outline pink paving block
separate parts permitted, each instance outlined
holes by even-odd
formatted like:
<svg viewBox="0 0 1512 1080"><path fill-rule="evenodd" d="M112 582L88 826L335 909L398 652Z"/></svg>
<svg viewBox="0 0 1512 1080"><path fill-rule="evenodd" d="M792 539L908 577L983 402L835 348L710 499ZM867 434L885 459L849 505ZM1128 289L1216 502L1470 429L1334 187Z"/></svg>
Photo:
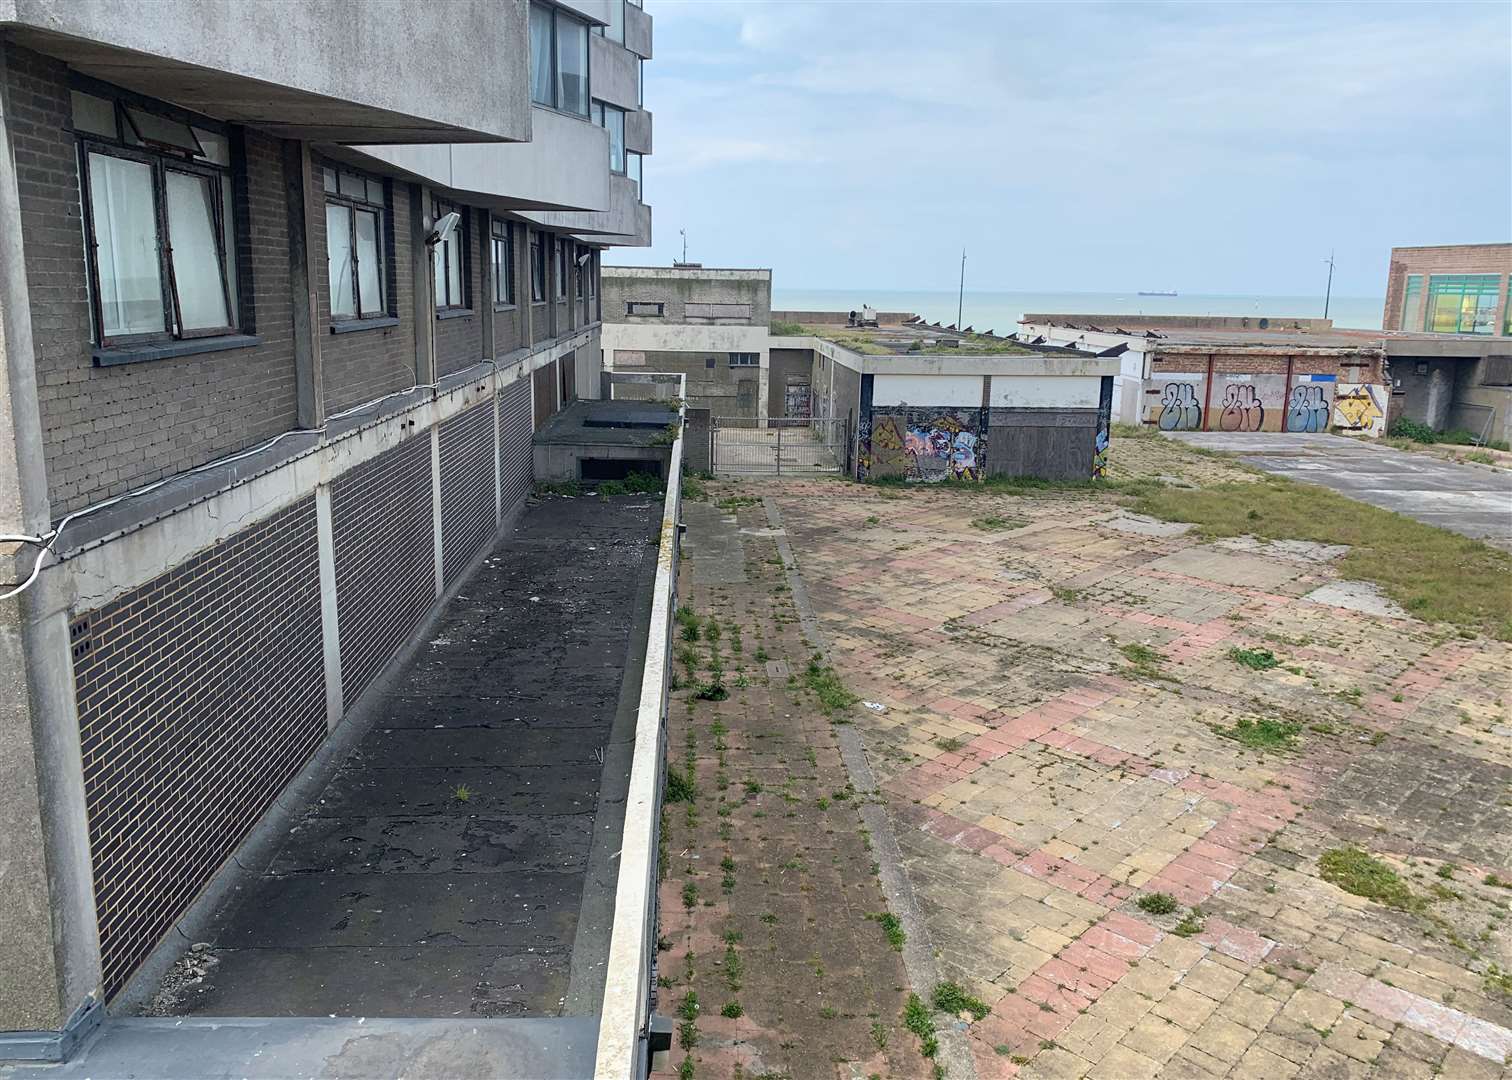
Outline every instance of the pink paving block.
<svg viewBox="0 0 1512 1080"><path fill-rule="evenodd" d="M1056 748L1065 748L1078 741L1078 737L1063 731L1051 729L1047 729L1036 737L1036 741Z"/></svg>
<svg viewBox="0 0 1512 1080"><path fill-rule="evenodd" d="M1069 1015L1059 1011L1041 1011L1026 1025L1028 1031L1044 1040L1054 1040L1064 1032L1076 1018L1076 1011L1072 1010Z"/></svg>
<svg viewBox="0 0 1512 1080"><path fill-rule="evenodd" d="M1259 963L1276 944L1253 931L1239 927L1218 918L1209 918L1204 931L1197 940L1232 958L1251 965Z"/></svg>
<svg viewBox="0 0 1512 1080"><path fill-rule="evenodd" d="M1174 861L1175 865L1219 881L1227 881L1235 871L1236 867L1210 859L1189 849Z"/></svg>
<svg viewBox="0 0 1512 1080"><path fill-rule="evenodd" d="M1412 994L1413 1000L1404 1012L1401 1022L1414 1029L1430 1035L1444 1042L1454 1042L1469 1018L1462 1012L1438 1004L1418 995Z"/></svg>
<svg viewBox="0 0 1512 1080"><path fill-rule="evenodd" d="M1020 1034L1028 1031L1030 1022L1037 1019L1042 1013L1035 1001L1028 999L1020 988L1020 993L1010 995L1001 1000L994 1008L994 1015L1001 1019L1004 1029L1010 1033Z"/></svg>
<svg viewBox="0 0 1512 1080"><path fill-rule="evenodd" d="M1090 948L1106 953L1126 961L1141 958L1149 947L1111 930L1106 919L1087 929L1078 940Z"/></svg>
<svg viewBox="0 0 1512 1080"><path fill-rule="evenodd" d="M1142 951L1146 951L1164 937L1162 930L1125 914L1115 912L1106 916L1096 925L1114 935L1134 942L1142 947Z"/></svg>
<svg viewBox="0 0 1512 1080"><path fill-rule="evenodd" d="M1080 886L1084 887L1097 881L1100 876L1097 872L1072 861L1063 859L1058 861L1053 873L1057 879L1067 879L1077 882Z"/></svg>
<svg viewBox="0 0 1512 1080"><path fill-rule="evenodd" d="M1010 1057L998 1054L995 1049L995 1045L974 1037L970 1040L976 1074L979 1080L1005 1080L1018 1076L1019 1066L1013 1063Z"/></svg>
<svg viewBox="0 0 1512 1080"><path fill-rule="evenodd" d="M1324 991L1339 999L1352 1001L1361 1007L1393 1023L1400 1023L1405 1017L1410 1006L1414 1003L1416 996L1399 988L1388 986L1378 980L1358 976L1360 984L1352 988L1347 981L1342 981L1337 991L1332 989ZM1353 976L1353 971L1344 973Z"/></svg>
<svg viewBox="0 0 1512 1080"><path fill-rule="evenodd" d="M1191 854L1203 857L1212 863L1226 868L1231 871L1236 870L1247 858L1247 854L1204 838L1197 841L1188 849Z"/></svg>
<svg viewBox="0 0 1512 1080"><path fill-rule="evenodd" d="M1030 712L1008 721L999 728L1000 732L1025 741L1038 739L1055 728L1055 721L1036 712Z"/></svg>

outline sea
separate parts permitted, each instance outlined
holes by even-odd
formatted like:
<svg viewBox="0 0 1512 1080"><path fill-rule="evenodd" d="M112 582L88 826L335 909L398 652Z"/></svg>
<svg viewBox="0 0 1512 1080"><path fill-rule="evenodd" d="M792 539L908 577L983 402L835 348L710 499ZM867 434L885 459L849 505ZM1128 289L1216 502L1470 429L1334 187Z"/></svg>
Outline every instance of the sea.
<svg viewBox="0 0 1512 1080"><path fill-rule="evenodd" d="M961 320L978 331L993 330L1001 334L1015 330L1018 319L1026 312L1041 313L1185 315L1245 315L1321 317L1324 311L1324 296L1233 295L1184 293L1176 296L1141 296L1136 293L965 291ZM772 307L778 310L846 311L868 305L880 311L910 311L947 325L957 321L957 292L877 290L817 290L774 288ZM1384 299L1379 297L1335 297L1329 301L1328 312L1336 327L1381 329Z"/></svg>

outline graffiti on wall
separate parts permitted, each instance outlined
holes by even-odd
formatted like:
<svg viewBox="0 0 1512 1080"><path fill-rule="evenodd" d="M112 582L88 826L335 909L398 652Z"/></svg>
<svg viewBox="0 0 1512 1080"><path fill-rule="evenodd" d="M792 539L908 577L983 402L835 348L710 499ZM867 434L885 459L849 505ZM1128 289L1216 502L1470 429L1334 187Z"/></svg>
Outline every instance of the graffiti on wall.
<svg viewBox="0 0 1512 1080"><path fill-rule="evenodd" d="M1171 382L1164 385L1157 425L1164 431L1196 431L1202 429L1202 408L1197 398L1196 385L1190 382Z"/></svg>
<svg viewBox="0 0 1512 1080"><path fill-rule="evenodd" d="M1289 432L1321 433L1326 431L1329 423L1330 405L1325 393L1327 383L1303 383L1293 388L1287 404L1285 430Z"/></svg>
<svg viewBox="0 0 1512 1080"><path fill-rule="evenodd" d="M1228 384L1224 390L1223 404L1219 419L1219 429L1228 432L1254 432L1262 430L1265 417L1265 410L1257 395L1255 386L1245 383Z"/></svg>
<svg viewBox="0 0 1512 1080"><path fill-rule="evenodd" d="M947 479L976 479L980 476L977 455L978 434L955 416L943 412L918 421L910 419L904 438L904 450L908 465L908 478L926 482L935 482Z"/></svg>
<svg viewBox="0 0 1512 1080"><path fill-rule="evenodd" d="M906 476L908 472L908 462L905 450L905 427L902 418L890 415L874 417L870 427L870 452L869 475L877 477L897 477Z"/></svg>
<svg viewBox="0 0 1512 1080"><path fill-rule="evenodd" d="M1112 376L1102 376L1100 383L1100 392L1097 425L1091 474L1095 478L1106 478L1109 462L1108 457L1110 446L1111 418L1114 383Z"/></svg>
<svg viewBox="0 0 1512 1080"><path fill-rule="evenodd" d="M1333 422L1336 429L1376 436L1383 434L1385 425L1387 389L1384 385L1372 384L1353 384L1339 383L1336 389L1333 402Z"/></svg>

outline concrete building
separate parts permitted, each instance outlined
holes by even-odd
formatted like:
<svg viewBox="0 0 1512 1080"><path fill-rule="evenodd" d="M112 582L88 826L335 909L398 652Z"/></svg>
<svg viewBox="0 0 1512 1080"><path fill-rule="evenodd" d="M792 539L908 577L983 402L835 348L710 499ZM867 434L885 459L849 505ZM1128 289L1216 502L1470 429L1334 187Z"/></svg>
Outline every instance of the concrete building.
<svg viewBox="0 0 1512 1080"><path fill-rule="evenodd" d="M600 255L607 246L649 243L651 218L640 187L653 138L642 92L653 27L636 0L462 1L422 8L357 2L200 4L185 0L0 0L0 536L0 966L0 1058L65 1058L109 1010L166 970L196 909L223 887L238 852L352 724L445 601L517 518L531 485L531 437L567 402L600 396ZM653 991L631 984L634 1044Z"/></svg>
<svg viewBox="0 0 1512 1080"><path fill-rule="evenodd" d="M605 266L603 350L606 369L619 372L673 372L686 374L689 404L721 417L763 418L773 414L768 402L772 271L764 269L726 269L687 265L665 268Z"/></svg>

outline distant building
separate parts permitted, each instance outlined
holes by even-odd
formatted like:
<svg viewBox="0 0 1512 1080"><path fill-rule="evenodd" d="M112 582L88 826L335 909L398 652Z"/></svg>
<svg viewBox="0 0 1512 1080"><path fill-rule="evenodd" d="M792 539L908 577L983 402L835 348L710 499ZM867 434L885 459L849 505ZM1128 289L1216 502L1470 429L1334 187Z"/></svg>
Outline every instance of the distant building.
<svg viewBox="0 0 1512 1080"><path fill-rule="evenodd" d="M1512 336L1512 304L1508 304L1512 280L1512 244L1478 244L1392 248L1382 326L1384 330L1498 337Z"/></svg>

